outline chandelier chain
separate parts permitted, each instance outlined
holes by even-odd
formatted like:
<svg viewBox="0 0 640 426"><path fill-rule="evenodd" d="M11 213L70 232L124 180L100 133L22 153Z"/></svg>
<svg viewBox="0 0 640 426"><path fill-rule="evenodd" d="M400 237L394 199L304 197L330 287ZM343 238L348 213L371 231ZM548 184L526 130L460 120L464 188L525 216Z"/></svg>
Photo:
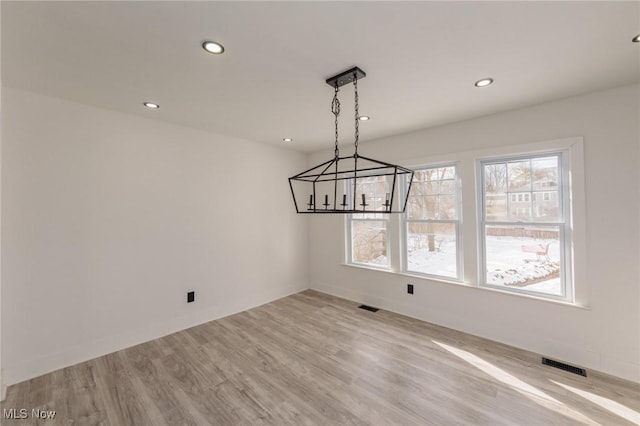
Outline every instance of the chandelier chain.
<svg viewBox="0 0 640 426"><path fill-rule="evenodd" d="M359 107L358 86L357 84L358 80L357 73L354 73L353 83L354 85L354 93L355 115L355 140L354 142L355 150L354 154L357 158L358 154L359 132Z"/></svg>
<svg viewBox="0 0 640 426"><path fill-rule="evenodd" d="M335 154L335 158L339 158L339 150L338 143L339 139L338 128L338 117L340 113L340 102L338 98L339 87L336 83L334 95L331 106L331 110L334 115L335 123L335 148L334 152Z"/></svg>

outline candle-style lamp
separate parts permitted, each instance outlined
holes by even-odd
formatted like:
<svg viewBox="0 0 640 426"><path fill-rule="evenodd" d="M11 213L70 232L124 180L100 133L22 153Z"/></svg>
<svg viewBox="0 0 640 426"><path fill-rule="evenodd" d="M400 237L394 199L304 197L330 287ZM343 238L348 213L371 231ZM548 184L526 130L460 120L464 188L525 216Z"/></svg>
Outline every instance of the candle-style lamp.
<svg viewBox="0 0 640 426"><path fill-rule="evenodd" d="M363 212L369 204L366 203L366 201L365 194L363 193L361 194L362 198L362 203L360 204L363 208L362 207Z"/></svg>
<svg viewBox="0 0 640 426"><path fill-rule="evenodd" d="M390 194L388 193L386 193L385 201L384 204L385 210L390 210L391 205L390 204Z"/></svg>
<svg viewBox="0 0 640 426"><path fill-rule="evenodd" d="M309 197L308 210L314 210L313 205L314 207L313 199L313 195L312 193Z"/></svg>
<svg viewBox="0 0 640 426"><path fill-rule="evenodd" d="M345 210L347 205L347 195L345 194L343 194L342 202L341 206L343 207L343 210Z"/></svg>

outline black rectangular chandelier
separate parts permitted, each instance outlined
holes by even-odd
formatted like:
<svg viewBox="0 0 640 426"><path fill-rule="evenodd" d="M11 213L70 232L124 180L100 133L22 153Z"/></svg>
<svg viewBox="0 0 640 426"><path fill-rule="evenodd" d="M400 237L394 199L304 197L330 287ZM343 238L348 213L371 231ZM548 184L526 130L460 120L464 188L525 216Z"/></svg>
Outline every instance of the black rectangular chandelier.
<svg viewBox="0 0 640 426"><path fill-rule="evenodd" d="M401 213L405 211L414 171L398 165L358 155L359 124L358 80L366 76L365 72L356 66L326 80L326 83L334 88L334 95L331 106L331 111L335 118L335 140L334 157L327 161L289 178L289 182L296 210L298 214L361 213ZM338 98L339 88L347 84L353 84L355 103L355 129L354 154L347 156L340 156L338 142L338 120L340 113L340 103Z"/></svg>

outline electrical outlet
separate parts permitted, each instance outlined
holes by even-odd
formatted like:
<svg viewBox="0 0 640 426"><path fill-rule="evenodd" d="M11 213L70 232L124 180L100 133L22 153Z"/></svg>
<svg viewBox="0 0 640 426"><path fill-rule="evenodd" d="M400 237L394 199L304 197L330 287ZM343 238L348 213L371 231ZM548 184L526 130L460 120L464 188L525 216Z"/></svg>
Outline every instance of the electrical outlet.
<svg viewBox="0 0 640 426"><path fill-rule="evenodd" d="M187 303L189 303L194 302L195 298L195 292L193 291L191 291L187 293Z"/></svg>
<svg viewBox="0 0 640 426"><path fill-rule="evenodd" d="M414 288L413 284L407 284L407 293L410 294L414 294Z"/></svg>

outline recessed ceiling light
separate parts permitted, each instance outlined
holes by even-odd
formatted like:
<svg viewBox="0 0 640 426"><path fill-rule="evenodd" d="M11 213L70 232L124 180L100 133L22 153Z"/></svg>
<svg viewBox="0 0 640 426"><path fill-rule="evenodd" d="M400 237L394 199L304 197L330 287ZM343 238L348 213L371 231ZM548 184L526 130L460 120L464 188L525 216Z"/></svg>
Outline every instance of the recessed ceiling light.
<svg viewBox="0 0 640 426"><path fill-rule="evenodd" d="M495 81L491 78L486 78L479 80L473 84L477 87L485 87L493 83Z"/></svg>
<svg viewBox="0 0 640 426"><path fill-rule="evenodd" d="M639 43L640 41L640 34L636 35L632 40L632 42Z"/></svg>
<svg viewBox="0 0 640 426"><path fill-rule="evenodd" d="M151 109L158 109L160 106L157 104L150 102L144 102L143 105L148 108Z"/></svg>
<svg viewBox="0 0 640 426"><path fill-rule="evenodd" d="M286 142L291 142L294 140L291 138L283 138L283 141Z"/></svg>
<svg viewBox="0 0 640 426"><path fill-rule="evenodd" d="M203 49L210 53L215 54L220 54L224 53L224 47L219 43L212 41L204 41L202 44Z"/></svg>
<svg viewBox="0 0 640 426"><path fill-rule="evenodd" d="M367 121L371 118L369 116L363 115L364 116L360 116L357 118L361 121Z"/></svg>

